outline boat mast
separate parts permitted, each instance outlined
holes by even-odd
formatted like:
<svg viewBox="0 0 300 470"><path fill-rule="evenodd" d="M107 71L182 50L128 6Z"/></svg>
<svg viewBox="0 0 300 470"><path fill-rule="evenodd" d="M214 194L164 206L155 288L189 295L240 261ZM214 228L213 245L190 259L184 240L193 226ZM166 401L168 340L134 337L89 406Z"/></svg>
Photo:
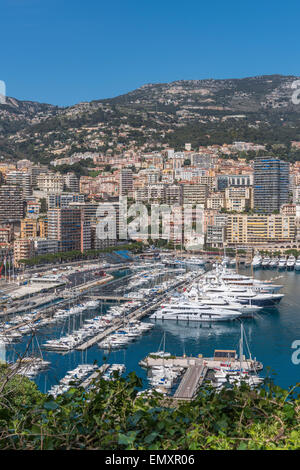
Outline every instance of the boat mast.
<svg viewBox="0 0 300 470"><path fill-rule="evenodd" d="M240 362L240 367L242 373L242 368L243 352L243 325L241 321L241 330L240 343L239 347L240 346L239 350Z"/></svg>

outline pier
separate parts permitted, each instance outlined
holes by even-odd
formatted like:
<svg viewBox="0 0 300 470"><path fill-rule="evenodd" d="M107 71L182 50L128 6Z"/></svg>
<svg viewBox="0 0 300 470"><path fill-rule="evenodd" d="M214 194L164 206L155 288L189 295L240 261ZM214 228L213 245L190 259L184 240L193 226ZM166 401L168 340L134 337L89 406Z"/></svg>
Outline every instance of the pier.
<svg viewBox="0 0 300 470"><path fill-rule="evenodd" d="M91 300L111 301L127 301L136 300L140 300L139 298L131 297L118 296L108 295L88 295L88 298Z"/></svg>
<svg viewBox="0 0 300 470"><path fill-rule="evenodd" d="M258 362L254 359L250 359L246 360L244 357L242 361L238 359L233 359L226 363L225 364L224 359L220 360L216 360L214 357L206 358L199 354L199 357L191 357L186 356L178 357L167 357L163 358L158 356L157 357L149 356L139 362L140 365L145 368L151 368L155 366L160 366L179 367L188 368L194 366L204 366L210 369L220 369L221 367L228 366L233 370L238 370L241 368L247 372L255 372L260 370L263 368L262 364Z"/></svg>
<svg viewBox="0 0 300 470"><path fill-rule="evenodd" d="M205 378L208 371L208 368L202 364L197 365L189 366L186 371L173 397L175 399L191 400L195 397L199 388L202 384Z"/></svg>
<svg viewBox="0 0 300 470"><path fill-rule="evenodd" d="M85 388L86 389L92 382L95 379L100 375L98 374L102 375L110 366L110 364L104 364L90 376L84 381L82 382L81 387Z"/></svg>
<svg viewBox="0 0 300 470"><path fill-rule="evenodd" d="M205 358L200 355L197 357L188 357L184 356L180 357L165 357L155 356L152 354L139 362L139 366L149 369L157 366L178 369L179 367L186 369L184 374L173 396L168 397L174 400L192 400L197 394L199 389L203 384L206 379L211 379L210 374L224 367L233 371L238 370L242 370L247 373L256 372L262 369L263 365L257 361L252 359L246 359L244 355L241 361L237 356L226 363L224 363L224 358L221 360L216 359L216 357L209 358Z"/></svg>
<svg viewBox="0 0 300 470"><path fill-rule="evenodd" d="M124 318L120 319L116 319L111 327L107 328L105 331L100 333L94 337L88 340L76 348L78 351L83 351L94 345L122 327L124 326L124 321L136 321L141 319L147 315L148 313L157 308L165 301L167 295L169 295L168 291L157 295L157 300L154 304L151 300L147 308L144 304L142 307L139 307ZM172 286L172 290L179 287L183 287L191 281L181 281ZM111 296L111 300L116 300L120 297ZM94 298L100 299L102 296L95 296ZM131 298L126 298L127 302ZM200 277L204 274L201 274L197 277Z"/></svg>

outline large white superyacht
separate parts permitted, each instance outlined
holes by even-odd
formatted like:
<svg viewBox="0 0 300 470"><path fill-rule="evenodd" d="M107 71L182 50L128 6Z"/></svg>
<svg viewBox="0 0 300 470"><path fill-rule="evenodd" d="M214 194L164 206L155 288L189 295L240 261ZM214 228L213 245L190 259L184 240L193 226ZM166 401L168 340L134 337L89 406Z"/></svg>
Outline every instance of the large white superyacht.
<svg viewBox="0 0 300 470"><path fill-rule="evenodd" d="M214 285L216 286L208 285L202 287L203 291L207 295L218 297L227 298L241 303L260 306L271 306L281 301L285 294L272 293L268 292L256 292L250 288L235 286L228 286L224 284Z"/></svg>
<svg viewBox="0 0 300 470"><path fill-rule="evenodd" d="M253 290L257 292L264 292L277 293L284 286L276 284L273 284L269 281L265 280L265 281L258 280L246 275L242 275L237 273L233 270L225 268L221 266L217 266L215 270L210 272L203 277L203 282L212 284L216 283L218 284L221 282L227 285L232 286L250 287Z"/></svg>
<svg viewBox="0 0 300 470"><path fill-rule="evenodd" d="M180 299L175 302L162 305L159 310L150 316L151 319L170 320L184 320L202 322L229 321L240 317L241 313L237 311L224 308L218 308L185 299Z"/></svg>

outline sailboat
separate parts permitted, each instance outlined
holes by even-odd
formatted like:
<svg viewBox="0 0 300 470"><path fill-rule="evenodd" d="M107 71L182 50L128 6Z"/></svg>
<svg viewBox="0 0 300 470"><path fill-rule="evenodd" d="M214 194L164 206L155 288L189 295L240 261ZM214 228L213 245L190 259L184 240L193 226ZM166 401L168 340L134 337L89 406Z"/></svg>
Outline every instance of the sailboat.
<svg viewBox="0 0 300 470"><path fill-rule="evenodd" d="M246 342L248 350L249 356L249 360L252 361L251 353L248 344L243 324L241 321L241 332L239 344L239 349L240 369L237 373L229 378L229 383L239 386L243 383L247 384L252 388L257 386L261 384L264 380L263 378L259 377L256 371L255 371L253 376L244 370L243 363L245 362L245 358L243 353L244 337Z"/></svg>
<svg viewBox="0 0 300 470"><path fill-rule="evenodd" d="M264 379L258 376L257 370L262 368L262 365L255 360L257 359L252 359L245 332L244 327L241 321L241 330L239 344L239 355L236 356L237 360L239 360L240 365L238 369L232 369L231 363L222 364L220 368L215 369L213 386L218 390L222 388L225 384L229 384L239 386L243 383L247 384L252 388L257 386L261 384ZM249 356L249 360L245 359L243 351L244 347L244 338L246 343ZM248 360L251 365L246 371L245 367L245 361L247 364ZM250 369L254 374L249 373Z"/></svg>
<svg viewBox="0 0 300 470"><path fill-rule="evenodd" d="M169 353L165 352L165 343L166 333L164 332L163 336L161 341L157 352L153 352L148 355L151 356L155 356L165 358L169 357L172 355ZM163 350L159 349L162 347L163 344Z"/></svg>

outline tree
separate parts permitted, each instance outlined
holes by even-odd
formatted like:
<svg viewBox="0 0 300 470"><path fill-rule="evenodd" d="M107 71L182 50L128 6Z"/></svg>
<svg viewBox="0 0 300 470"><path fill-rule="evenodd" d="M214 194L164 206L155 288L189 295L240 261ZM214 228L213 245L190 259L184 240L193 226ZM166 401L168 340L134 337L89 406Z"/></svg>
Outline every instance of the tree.
<svg viewBox="0 0 300 470"><path fill-rule="evenodd" d="M2 404L0 410L0 449L29 450L66 450L75 449L134 450L235 450L300 449L299 425L300 417L300 398L297 394L297 386L290 390L285 390L275 386L269 381L260 389L252 390L246 385L216 392L212 387L204 386L192 401L175 402L156 392L151 395L136 395L143 382L132 372L125 378L119 378L116 372L111 382L99 377L93 381L93 387L88 393L75 382L67 392L55 398L44 393L33 397L22 389L22 378L18 389L25 399L15 403L8 411ZM0 402L3 403L3 395L0 390Z"/></svg>
<svg viewBox="0 0 300 470"><path fill-rule="evenodd" d="M46 198L41 198L40 201L41 206L40 209L41 213L46 213L47 211L47 203Z"/></svg>

